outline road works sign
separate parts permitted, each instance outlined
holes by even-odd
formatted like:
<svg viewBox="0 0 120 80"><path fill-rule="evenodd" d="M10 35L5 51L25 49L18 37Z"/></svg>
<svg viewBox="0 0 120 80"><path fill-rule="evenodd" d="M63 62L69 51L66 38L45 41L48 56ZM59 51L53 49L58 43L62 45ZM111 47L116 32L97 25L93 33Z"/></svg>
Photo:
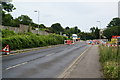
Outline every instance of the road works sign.
<svg viewBox="0 0 120 80"><path fill-rule="evenodd" d="M6 45L2 50L3 54L10 54L10 49L9 45Z"/></svg>

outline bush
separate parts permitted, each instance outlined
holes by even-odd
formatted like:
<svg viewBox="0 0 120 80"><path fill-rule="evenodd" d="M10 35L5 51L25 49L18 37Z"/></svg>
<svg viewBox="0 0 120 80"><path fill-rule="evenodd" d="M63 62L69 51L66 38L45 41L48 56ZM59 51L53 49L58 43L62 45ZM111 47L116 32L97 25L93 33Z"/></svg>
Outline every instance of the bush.
<svg viewBox="0 0 120 80"><path fill-rule="evenodd" d="M63 41L67 38L59 35L54 34L46 35L42 36L44 35L36 35L31 33L27 33L25 34L21 34L13 36L6 38L2 38L2 45L3 47L7 45L5 44L9 44L11 49L12 50L21 49L28 48L39 47L51 45L61 44L65 42Z"/></svg>
<svg viewBox="0 0 120 80"><path fill-rule="evenodd" d="M2 32L2 38L7 38L8 37L15 36L17 34L15 33L14 32L7 29L3 29Z"/></svg>

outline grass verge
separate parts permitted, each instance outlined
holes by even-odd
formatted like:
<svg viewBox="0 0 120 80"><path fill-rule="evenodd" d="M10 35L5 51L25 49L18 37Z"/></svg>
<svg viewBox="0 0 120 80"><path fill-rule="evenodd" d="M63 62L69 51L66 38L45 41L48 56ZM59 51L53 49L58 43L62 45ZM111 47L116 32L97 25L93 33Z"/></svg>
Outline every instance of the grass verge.
<svg viewBox="0 0 120 80"><path fill-rule="evenodd" d="M120 47L119 49L116 47L110 47L102 45L99 46L100 52L100 61L102 65L103 71L103 75L104 73L105 78L114 78L119 79L120 77Z"/></svg>

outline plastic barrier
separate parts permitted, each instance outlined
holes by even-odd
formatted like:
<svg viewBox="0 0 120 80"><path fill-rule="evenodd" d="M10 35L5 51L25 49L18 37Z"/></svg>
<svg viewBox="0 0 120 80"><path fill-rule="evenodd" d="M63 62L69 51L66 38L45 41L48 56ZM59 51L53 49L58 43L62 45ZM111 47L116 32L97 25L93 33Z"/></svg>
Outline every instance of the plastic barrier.
<svg viewBox="0 0 120 80"><path fill-rule="evenodd" d="M72 40L66 40L65 39L64 44L71 45L69 44L74 44Z"/></svg>

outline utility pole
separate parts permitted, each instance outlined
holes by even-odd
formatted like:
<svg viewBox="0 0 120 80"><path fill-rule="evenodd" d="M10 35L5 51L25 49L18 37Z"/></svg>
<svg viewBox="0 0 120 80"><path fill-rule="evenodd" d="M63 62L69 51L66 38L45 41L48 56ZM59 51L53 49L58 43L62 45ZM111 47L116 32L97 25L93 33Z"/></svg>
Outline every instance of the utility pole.
<svg viewBox="0 0 120 80"><path fill-rule="evenodd" d="M39 19L40 11L38 10L33 11L38 13L38 35L39 33Z"/></svg>

